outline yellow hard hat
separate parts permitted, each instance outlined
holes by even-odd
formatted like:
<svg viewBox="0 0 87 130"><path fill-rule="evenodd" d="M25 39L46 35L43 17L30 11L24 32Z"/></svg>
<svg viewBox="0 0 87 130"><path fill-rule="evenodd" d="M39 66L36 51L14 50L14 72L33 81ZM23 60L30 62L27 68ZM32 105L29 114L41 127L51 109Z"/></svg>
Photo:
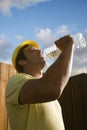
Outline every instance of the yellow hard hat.
<svg viewBox="0 0 87 130"><path fill-rule="evenodd" d="M34 47L38 49L39 49L39 47L38 43L34 42L36 41L31 40L27 40L23 42L14 50L14 51L12 55L12 62L14 67L16 68L16 59L19 52L21 48L27 45L33 46Z"/></svg>

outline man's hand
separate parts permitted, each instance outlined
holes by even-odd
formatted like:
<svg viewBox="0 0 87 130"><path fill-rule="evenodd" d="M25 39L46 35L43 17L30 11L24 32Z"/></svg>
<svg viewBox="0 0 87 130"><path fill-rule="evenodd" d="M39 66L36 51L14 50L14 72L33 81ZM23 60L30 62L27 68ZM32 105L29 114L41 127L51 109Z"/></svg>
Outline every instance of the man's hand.
<svg viewBox="0 0 87 130"><path fill-rule="evenodd" d="M71 38L68 34L67 36L62 37L59 39L55 41L56 46L62 51L66 49L68 46L72 46L74 43L72 37Z"/></svg>

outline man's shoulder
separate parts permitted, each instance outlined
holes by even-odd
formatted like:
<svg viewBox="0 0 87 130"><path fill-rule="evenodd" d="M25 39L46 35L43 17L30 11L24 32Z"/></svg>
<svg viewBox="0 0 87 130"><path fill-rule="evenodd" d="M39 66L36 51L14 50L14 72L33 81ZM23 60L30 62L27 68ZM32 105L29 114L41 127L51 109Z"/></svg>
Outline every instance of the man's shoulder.
<svg viewBox="0 0 87 130"><path fill-rule="evenodd" d="M23 73L19 73L14 75L10 77L9 76L9 80L15 80L18 79L16 80L21 79L23 78L24 79L25 78L32 79L33 77L31 75Z"/></svg>
<svg viewBox="0 0 87 130"><path fill-rule="evenodd" d="M7 87L13 88L14 87L22 85L27 81L33 78L30 76L30 75L22 73L18 73L20 74L16 74L10 77L9 78L7 83Z"/></svg>

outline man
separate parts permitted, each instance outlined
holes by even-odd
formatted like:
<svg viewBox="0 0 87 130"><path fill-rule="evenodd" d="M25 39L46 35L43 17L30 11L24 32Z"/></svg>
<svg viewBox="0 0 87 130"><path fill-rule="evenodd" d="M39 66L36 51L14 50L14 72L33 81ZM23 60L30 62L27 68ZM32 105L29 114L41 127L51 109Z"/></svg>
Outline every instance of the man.
<svg viewBox="0 0 87 130"><path fill-rule="evenodd" d="M14 51L13 53L12 60L14 66L18 73L10 78L7 84L6 91L6 102L7 110L11 127L12 130L64 130L64 126L62 117L61 108L57 100L60 96L64 88L68 81L71 71L72 66L73 52L74 44L72 39L69 35L63 37L56 41L55 42L56 46L61 50L61 53L57 60L50 66L46 72L42 76L42 69L46 66L46 62L40 50L38 45L35 41L29 40L25 41L18 46Z"/></svg>

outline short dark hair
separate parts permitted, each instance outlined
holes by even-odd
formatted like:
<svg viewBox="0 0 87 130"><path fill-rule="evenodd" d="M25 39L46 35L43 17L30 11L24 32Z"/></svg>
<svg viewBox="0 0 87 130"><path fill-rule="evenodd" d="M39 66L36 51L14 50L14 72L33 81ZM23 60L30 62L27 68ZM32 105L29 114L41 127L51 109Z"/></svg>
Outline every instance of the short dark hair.
<svg viewBox="0 0 87 130"><path fill-rule="evenodd" d="M18 73L23 73L23 67L20 65L19 65L18 61L22 59L25 60L26 60L26 57L25 57L23 49L27 47L29 45L25 45L25 46L21 48L17 56L16 61L16 69Z"/></svg>

